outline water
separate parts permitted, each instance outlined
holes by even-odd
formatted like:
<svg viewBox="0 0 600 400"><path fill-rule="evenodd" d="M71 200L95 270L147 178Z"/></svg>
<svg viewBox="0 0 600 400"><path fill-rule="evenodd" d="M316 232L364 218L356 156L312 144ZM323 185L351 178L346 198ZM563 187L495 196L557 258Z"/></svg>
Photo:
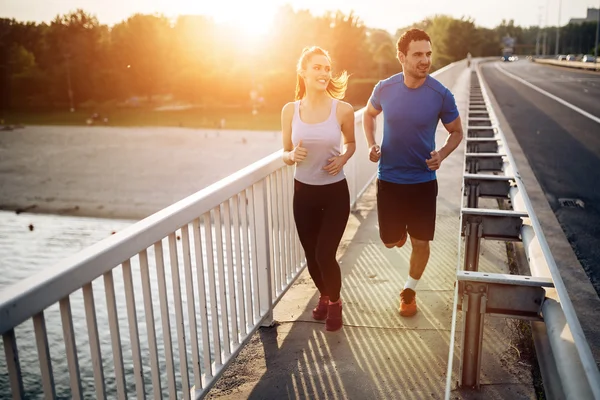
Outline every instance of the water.
<svg viewBox="0 0 600 400"><path fill-rule="evenodd" d="M35 214L17 214L13 212L0 211L0 290L37 272L108 237L113 233L132 225L136 221L94 218L70 217ZM33 231L28 227L32 225Z"/></svg>
<svg viewBox="0 0 600 400"><path fill-rule="evenodd" d="M31 214L19 214L0 211L0 290L45 268L135 223L135 221ZM58 304L44 310L52 365L58 398L71 398L60 315ZM43 398L37 350L33 330L33 324L30 319L15 329L27 399ZM96 398L82 291L78 290L70 296L80 369L82 387L85 398ZM116 397L116 385L103 278L98 278L93 283L94 295L106 388L109 398ZM121 341L126 374L127 392L135 395L135 387L124 287L121 268L113 269ZM142 294L139 260L137 256L131 260L144 379L147 394L153 396L145 312ZM151 290L163 396L168 397L166 365L161 313L154 247L149 247L148 252ZM186 389L182 388L172 283L168 242L165 238L162 243L169 313L178 396ZM182 242L177 240L178 260L181 285L184 326L189 327L182 255ZM0 356L0 398L8 398L11 394L5 358ZM187 371L193 386L192 353L189 330L186 330ZM195 266L193 266L194 290L197 299L198 291ZM214 345L211 337L211 355L214 355ZM202 342L199 336L198 341L201 350ZM209 313L209 326L213 323ZM191 246L193 260L194 254L192 241ZM218 301L219 315L222 308Z"/></svg>

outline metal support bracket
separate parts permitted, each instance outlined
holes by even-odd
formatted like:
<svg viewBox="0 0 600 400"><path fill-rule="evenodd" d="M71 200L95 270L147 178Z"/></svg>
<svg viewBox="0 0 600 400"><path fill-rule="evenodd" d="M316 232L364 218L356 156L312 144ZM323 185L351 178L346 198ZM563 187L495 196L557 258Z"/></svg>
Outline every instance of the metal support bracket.
<svg viewBox="0 0 600 400"><path fill-rule="evenodd" d="M462 228L463 236L468 236L466 226L473 223L480 223L482 231L481 237L490 240L513 241L521 241L520 233L523 223L523 218L528 218L528 214L524 212L508 210L484 209L463 208L461 211L462 215Z"/></svg>
<svg viewBox="0 0 600 400"><path fill-rule="evenodd" d="M469 117L468 120L469 125L472 122L488 122L490 126L491 125L492 125L491 119L488 117Z"/></svg>
<svg viewBox="0 0 600 400"><path fill-rule="evenodd" d="M467 153L465 156L466 167L466 171L472 174L476 173L480 171L486 171L503 172L504 154L490 153Z"/></svg>
<svg viewBox="0 0 600 400"><path fill-rule="evenodd" d="M498 153L499 144L497 139L489 138L467 138L467 152L472 153Z"/></svg>
<svg viewBox="0 0 600 400"><path fill-rule="evenodd" d="M460 366L461 386L479 388L480 384L481 352L483 337L483 323L485 314L497 316L533 320L542 320L541 311L545 296L544 287L553 287L552 279L546 278L480 272L458 271L457 278L462 301L457 307L463 311L463 330L461 348L461 361Z"/></svg>
<svg viewBox="0 0 600 400"><path fill-rule="evenodd" d="M499 199L505 199L509 198L509 192L511 185L511 181L514 181L514 177L502 175L472 174L465 174L464 177L465 191L465 195L469 195L470 193L468 189L475 185L478 189L478 197L494 198ZM477 206L468 205L472 208L476 208Z"/></svg>
<svg viewBox="0 0 600 400"><path fill-rule="evenodd" d="M466 292L466 286L477 287L484 284L487 297L485 313L504 317L535 320L542 320L541 310L545 295L544 287L554 287L553 280L549 278L471 271L458 271L457 276L460 293Z"/></svg>
<svg viewBox="0 0 600 400"><path fill-rule="evenodd" d="M480 137L491 138L495 137L496 133L494 129L487 127L469 127L467 130L467 137Z"/></svg>

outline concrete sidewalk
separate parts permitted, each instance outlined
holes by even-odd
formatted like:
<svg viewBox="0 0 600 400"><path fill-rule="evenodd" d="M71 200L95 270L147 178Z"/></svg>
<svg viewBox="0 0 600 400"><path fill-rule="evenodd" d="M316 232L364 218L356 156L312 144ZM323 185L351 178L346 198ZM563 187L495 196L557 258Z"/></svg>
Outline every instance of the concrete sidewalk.
<svg viewBox="0 0 600 400"><path fill-rule="evenodd" d="M398 313L399 293L407 279L411 249L410 241L401 249L385 249L379 238L374 184L370 186L351 216L339 253L343 277L342 291L344 328L334 333L325 332L323 323L312 320L311 311L317 302L318 294L306 270L273 311L277 326L262 329L255 335L206 398L245 399L327 398L332 399L441 399L444 395L450 337L455 275L458 261L459 227L464 150L464 143L444 162L438 174L439 188L437 225L429 264L417 290L418 314L411 318L401 318ZM510 342L511 333L505 320L486 317L481 374L481 392L457 390L461 319L459 315L457 337L453 367L453 399L535 399L530 366L518 358L517 351ZM506 246L503 242L483 241L479 271L508 273ZM452 87L465 125L466 121L470 70L464 69ZM440 124L437 139L438 149L444 143L447 133ZM367 157L364 153L354 157Z"/></svg>

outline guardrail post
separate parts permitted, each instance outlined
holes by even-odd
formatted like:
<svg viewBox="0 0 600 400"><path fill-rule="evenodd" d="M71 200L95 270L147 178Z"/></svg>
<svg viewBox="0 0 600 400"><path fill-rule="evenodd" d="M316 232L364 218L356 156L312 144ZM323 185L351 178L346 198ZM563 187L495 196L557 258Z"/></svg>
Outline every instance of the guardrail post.
<svg viewBox="0 0 600 400"><path fill-rule="evenodd" d="M465 387L474 387L479 388L479 375L481 359L481 351L483 335L483 329L484 315L486 307L486 294L484 285L479 285L467 284L463 296L463 338L461 347L462 351L461 362L461 386Z"/></svg>
<svg viewBox="0 0 600 400"><path fill-rule="evenodd" d="M272 303L271 276L271 268L270 255L268 217L269 213L268 204L268 197L266 181L264 179L254 184L254 203L257 257L256 264L258 268L258 289L259 307L262 318L261 326L272 326L273 322Z"/></svg>
<svg viewBox="0 0 600 400"><path fill-rule="evenodd" d="M469 184L469 188L467 202L468 207L473 208L477 208L478 206L479 192L479 185L477 184L471 183L473 184Z"/></svg>
<svg viewBox="0 0 600 400"><path fill-rule="evenodd" d="M465 270L470 271L478 271L478 267L480 244L480 240L482 233L481 218L474 218L465 225L466 248L465 255Z"/></svg>

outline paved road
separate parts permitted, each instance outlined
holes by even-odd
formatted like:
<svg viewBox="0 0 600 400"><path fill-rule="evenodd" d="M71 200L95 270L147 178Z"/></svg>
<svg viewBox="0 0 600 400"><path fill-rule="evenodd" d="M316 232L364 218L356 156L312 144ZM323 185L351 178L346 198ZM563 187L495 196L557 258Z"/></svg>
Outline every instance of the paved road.
<svg viewBox="0 0 600 400"><path fill-rule="evenodd" d="M510 125L574 251L589 277L596 291L600 296L600 73L570 70L536 64L526 61L512 63L488 63L482 66L482 73ZM587 116L535 90L519 80L506 75L503 70L538 87L582 110ZM561 206L559 199L581 199L585 208L569 208Z"/></svg>

